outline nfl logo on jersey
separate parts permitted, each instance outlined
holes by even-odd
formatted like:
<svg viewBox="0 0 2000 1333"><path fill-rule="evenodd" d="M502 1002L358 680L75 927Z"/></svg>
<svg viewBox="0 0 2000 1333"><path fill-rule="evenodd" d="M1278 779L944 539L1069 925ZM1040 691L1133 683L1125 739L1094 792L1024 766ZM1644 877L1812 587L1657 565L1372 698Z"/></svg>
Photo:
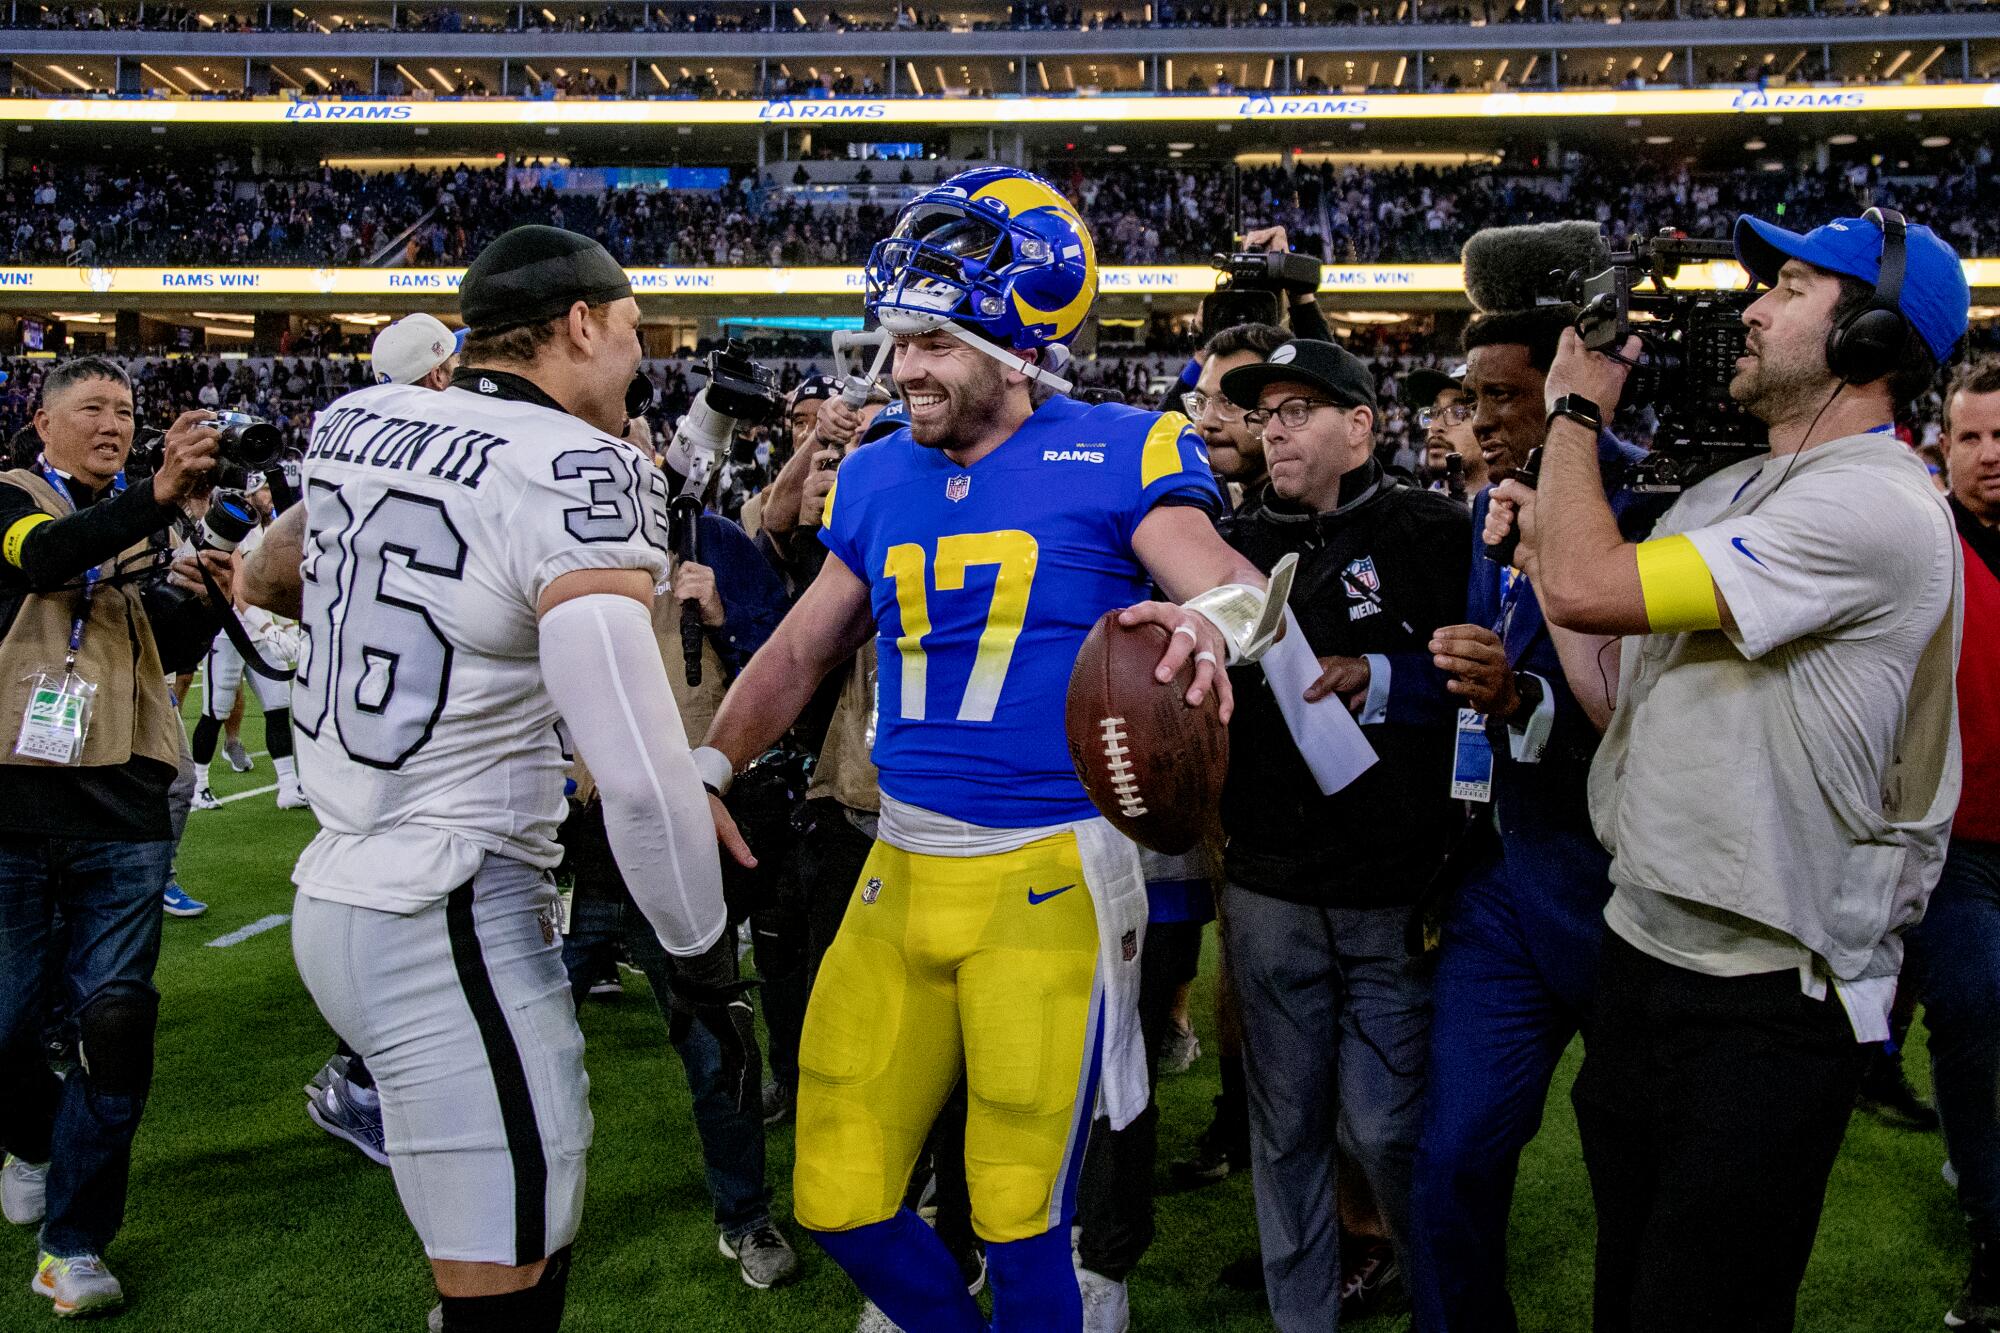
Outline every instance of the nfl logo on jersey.
<svg viewBox="0 0 2000 1333"><path fill-rule="evenodd" d="M962 474L948 478L945 493L948 500L955 503L963 500L969 494L971 479L969 475Z"/></svg>

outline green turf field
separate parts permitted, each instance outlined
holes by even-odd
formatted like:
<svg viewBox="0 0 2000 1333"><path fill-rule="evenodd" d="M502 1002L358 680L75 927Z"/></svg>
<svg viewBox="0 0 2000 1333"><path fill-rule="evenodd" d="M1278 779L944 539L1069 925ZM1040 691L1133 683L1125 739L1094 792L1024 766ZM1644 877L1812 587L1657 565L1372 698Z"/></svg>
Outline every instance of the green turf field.
<svg viewBox="0 0 2000 1333"><path fill-rule="evenodd" d="M126 1226L108 1257L131 1299L115 1326L133 1333L418 1333L433 1298L426 1266L386 1172L308 1122L300 1088L331 1051L332 1039L297 979L283 926L220 950L205 943L292 905L288 870L315 827L308 812L277 812L268 791L193 817L179 869L184 885L212 906L205 918L168 921L158 982L164 997L154 1095L137 1143ZM627 972L625 998L584 1011L597 1132L565 1328L580 1333L851 1329L860 1300L831 1261L802 1244L802 1281L778 1292L752 1292L716 1252L684 1082L642 978ZM1938 1138L1890 1129L1857 1114L1832 1182L1816 1255L1802 1294L1800 1328L1819 1333L1893 1333L1937 1328L1963 1274L1967 1244L1939 1170L1944 1155ZM1572 1051L1523 1169L1513 1220L1513 1283L1525 1330L1587 1329L1593 1220L1567 1095L1577 1053ZM1135 1330L1268 1329L1260 1298L1220 1287L1217 1270L1254 1245L1248 1179L1235 1177L1217 1188L1160 1198L1158 1242L1131 1282ZM1162 1086L1162 1161L1183 1152L1205 1121L1216 1081L1209 1011L1212 950L1194 1010L1208 1050L1191 1071ZM34 1258L32 1231L7 1228L1 1257L18 1279L0 1287L0 1331L50 1326L48 1306L26 1291ZM789 1126L773 1133L768 1150L779 1218L788 1214L792 1137ZM218 762L217 793L226 797L273 784L268 758L240 777ZM1356 1328L1386 1333L1407 1320L1378 1318ZM261 749L261 725L254 717L244 731L249 749Z"/></svg>

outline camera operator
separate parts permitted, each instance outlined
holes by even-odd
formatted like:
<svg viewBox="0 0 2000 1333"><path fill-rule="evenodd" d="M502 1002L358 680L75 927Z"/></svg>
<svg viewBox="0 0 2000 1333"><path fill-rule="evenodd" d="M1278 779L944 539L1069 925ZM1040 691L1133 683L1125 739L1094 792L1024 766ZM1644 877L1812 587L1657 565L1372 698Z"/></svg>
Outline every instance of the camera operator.
<svg viewBox="0 0 2000 1333"><path fill-rule="evenodd" d="M1273 328L1278 318L1287 319L1291 337L1320 341L1332 341L1331 330L1317 304L1314 290L1231 287L1220 289L1204 301L1201 332L1210 341L1227 330L1254 323ZM1203 350L1189 360L1174 384L1162 396L1157 411L1182 411L1184 397L1193 391L1215 396L1220 389L1202 389L1201 382L1205 361L1212 354L1205 343ZM1281 224L1244 233L1240 254L1290 255L1288 232ZM1242 300L1242 296L1269 297L1260 315L1248 315L1249 305ZM1239 293L1237 299L1220 299L1234 292Z"/></svg>
<svg viewBox="0 0 2000 1333"><path fill-rule="evenodd" d="M1261 363L1294 336L1276 324L1248 323L1229 326L1210 335L1202 349L1199 375L1190 391L1181 394L1171 409L1183 411L1202 436L1213 471L1228 487L1226 496L1233 510L1257 501L1269 481L1261 436L1244 422L1246 409L1230 401L1221 390L1222 377L1236 369Z"/></svg>
<svg viewBox="0 0 2000 1333"><path fill-rule="evenodd" d="M1227 846L1222 942L1240 1010L1249 1087L1251 1156L1267 1297L1280 1330L1326 1329L1337 1324L1341 1292L1334 1172L1336 1140L1358 1164L1399 1248L1410 1240L1408 1199L1422 1096L1429 1009L1429 980L1404 943L1419 892L1437 869L1457 814L1438 775L1447 771L1453 732L1448 719L1367 725L1379 762L1333 796L1321 795L1267 686L1244 677L1231 730L1232 763L1221 803ZM1458 616L1471 549L1465 509L1386 474L1374 455L1375 381L1369 366L1331 342L1295 340L1223 379L1222 389L1262 433L1273 482L1260 502L1223 523L1225 538L1262 570L1294 551L1301 557L1290 605L1324 671L1305 695L1308 703L1335 695L1359 711L1366 694L1363 655L1419 652L1435 627Z"/></svg>
<svg viewBox="0 0 2000 1333"><path fill-rule="evenodd" d="M1516 1320L1507 1287L1507 1222L1521 1151L1537 1132L1555 1069L1590 1005L1610 863L1591 829L1584 787L1608 708L1596 655L1605 644L1549 626L1530 580L1486 557L1478 537L1492 493L1480 491L1471 501L1475 548L1461 623L1438 628L1423 657L1371 661L1371 685L1391 721L1458 714L1461 730L1453 778L1470 778L1467 820L1451 865L1436 886L1444 900L1433 1002L1427 1101L1414 1172L1411 1290L1420 1325L1439 1332L1513 1327ZM1465 376L1434 393L1433 405L1462 393L1480 471L1507 477L1523 467L1546 435L1543 382L1575 307L1529 304L1517 309L1486 309L1467 325ZM1608 499L1628 537L1644 536L1666 502L1627 490L1626 475L1643 454L1606 431L1597 444ZM1467 284L1485 294L1479 247L1467 246ZM1524 289L1501 299L1532 301Z"/></svg>
<svg viewBox="0 0 2000 1333"><path fill-rule="evenodd" d="M9 1220L43 1222L34 1288L66 1315L117 1304L123 1292L102 1259L122 1220L132 1144L150 1086L158 997L152 985L173 844L167 794L178 767L183 739L165 675L192 666L218 626L190 555L174 561L167 579L132 577L135 567L164 555L163 536L186 499L205 487L219 459L211 412L195 409L176 418L151 481L127 486L123 471L133 438L133 397L123 370L101 358L82 358L61 364L48 374L34 424L43 446L33 466L0 474L0 705L15 736L0 752L0 969L0 1138L5 1146ZM59 1082L40 1051L45 968L59 967L80 1041L81 1065ZM58 963L51 942L51 918L60 910L69 944ZM218 581L229 578L228 556L209 551L198 557Z"/></svg>
<svg viewBox="0 0 2000 1333"><path fill-rule="evenodd" d="M1903 941L1937 878L1960 785L1953 677L1958 636L1958 540L1922 463L1891 434L1896 410L1926 389L1967 328L1969 293L1959 257L1929 229L1873 209L1800 235L1746 216L1735 229L1737 258L1767 290L1741 316L1749 332L1729 393L1768 427L1769 451L1719 470L1686 490L1645 543L1627 542L1604 498L1596 440L1622 393L1629 367L1566 332L1544 388L1550 421L1538 493L1513 480L1500 486L1486 532L1495 538L1518 504L1522 561L1552 622L1587 633L1624 635L1616 706L1590 772L1592 822L1613 856L1607 935L1574 1103L1598 1213L1596 1320L1599 1329L1790 1329L1830 1170L1855 1100L1869 1043L1885 1040Z"/></svg>
<svg viewBox="0 0 2000 1333"><path fill-rule="evenodd" d="M829 375L816 375L803 380L792 391L786 407L785 423L789 430L791 452L770 484L745 506L745 522L775 568L786 573L787 544L800 525L800 507L806 478L814 466L816 424L826 404L839 394L839 381ZM804 585L793 584L794 593Z"/></svg>
<svg viewBox="0 0 2000 1333"><path fill-rule="evenodd" d="M1994 669L2000 658L2000 361L1989 357L1962 368L1945 394L1943 428L1953 515L1964 552L1964 624L1957 689L1964 778L1945 866L1921 921L1910 930L1908 970L1916 997L1924 1006L1937 1102L1974 1254L1964 1290L1945 1320L1950 1327L2000 1327L2000 1111L1992 1092L2000 1083L2000 673Z"/></svg>

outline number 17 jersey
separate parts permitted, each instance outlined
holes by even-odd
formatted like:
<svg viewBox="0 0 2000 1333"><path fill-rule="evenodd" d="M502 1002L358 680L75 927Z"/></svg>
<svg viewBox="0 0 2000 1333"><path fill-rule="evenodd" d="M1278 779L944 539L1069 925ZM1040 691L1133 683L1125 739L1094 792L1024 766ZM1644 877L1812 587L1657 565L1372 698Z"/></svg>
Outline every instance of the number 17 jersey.
<svg viewBox="0 0 2000 1333"><path fill-rule="evenodd" d="M536 607L545 588L563 574L586 569L643 569L657 582L667 569L664 482L637 450L550 406L466 390L385 385L350 393L318 414L302 472L308 519L303 561L305 646L291 696L300 778L322 828L299 861L294 880L306 895L390 912L418 912L465 882L488 853L550 868L558 862L566 746L541 675Z"/></svg>
<svg viewBox="0 0 2000 1333"><path fill-rule="evenodd" d="M877 729L873 754L884 794L966 823L995 828L1035 828L1096 816L1068 757L1064 720L1068 681L1083 640L1103 612L1146 600L1150 579L1131 547L1144 515L1163 503L1217 509L1221 499L1199 439L1184 417L1058 397L1044 404L1007 441L969 468L915 442L907 427L862 448L844 462L824 520L822 542L868 586L878 635Z"/></svg>

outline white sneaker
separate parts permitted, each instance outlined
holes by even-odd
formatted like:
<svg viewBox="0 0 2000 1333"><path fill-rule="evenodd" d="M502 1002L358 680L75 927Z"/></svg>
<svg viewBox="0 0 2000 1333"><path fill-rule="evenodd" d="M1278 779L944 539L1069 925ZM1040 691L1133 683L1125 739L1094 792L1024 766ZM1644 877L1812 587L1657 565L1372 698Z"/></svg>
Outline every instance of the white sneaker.
<svg viewBox="0 0 2000 1333"><path fill-rule="evenodd" d="M106 1309L122 1304L124 1297L121 1285L96 1255L85 1255L64 1259L43 1252L30 1290L36 1294L52 1299L57 1317L68 1317Z"/></svg>
<svg viewBox="0 0 2000 1333"><path fill-rule="evenodd" d="M1129 1299L1126 1282L1109 1279L1086 1268L1078 1268L1077 1274L1083 1305L1083 1326L1086 1333L1127 1333L1130 1327Z"/></svg>
<svg viewBox="0 0 2000 1333"><path fill-rule="evenodd" d="M300 785L295 781L290 783L281 783L276 800L276 807L281 810L300 809L310 809L310 804Z"/></svg>
<svg viewBox="0 0 2000 1333"><path fill-rule="evenodd" d="M0 1213L8 1222L18 1225L34 1225L45 1217L48 1164L33 1165L9 1154L0 1168Z"/></svg>
<svg viewBox="0 0 2000 1333"><path fill-rule="evenodd" d="M208 786L204 785L198 789L192 801L192 809L197 810L217 810L222 808L222 803Z"/></svg>
<svg viewBox="0 0 2000 1333"><path fill-rule="evenodd" d="M432 1307L427 1317L427 1327L428 1333L443 1333L443 1313L441 1301Z"/></svg>
<svg viewBox="0 0 2000 1333"><path fill-rule="evenodd" d="M254 767L254 763L239 740L224 739L223 751L232 770L238 773L249 773Z"/></svg>

